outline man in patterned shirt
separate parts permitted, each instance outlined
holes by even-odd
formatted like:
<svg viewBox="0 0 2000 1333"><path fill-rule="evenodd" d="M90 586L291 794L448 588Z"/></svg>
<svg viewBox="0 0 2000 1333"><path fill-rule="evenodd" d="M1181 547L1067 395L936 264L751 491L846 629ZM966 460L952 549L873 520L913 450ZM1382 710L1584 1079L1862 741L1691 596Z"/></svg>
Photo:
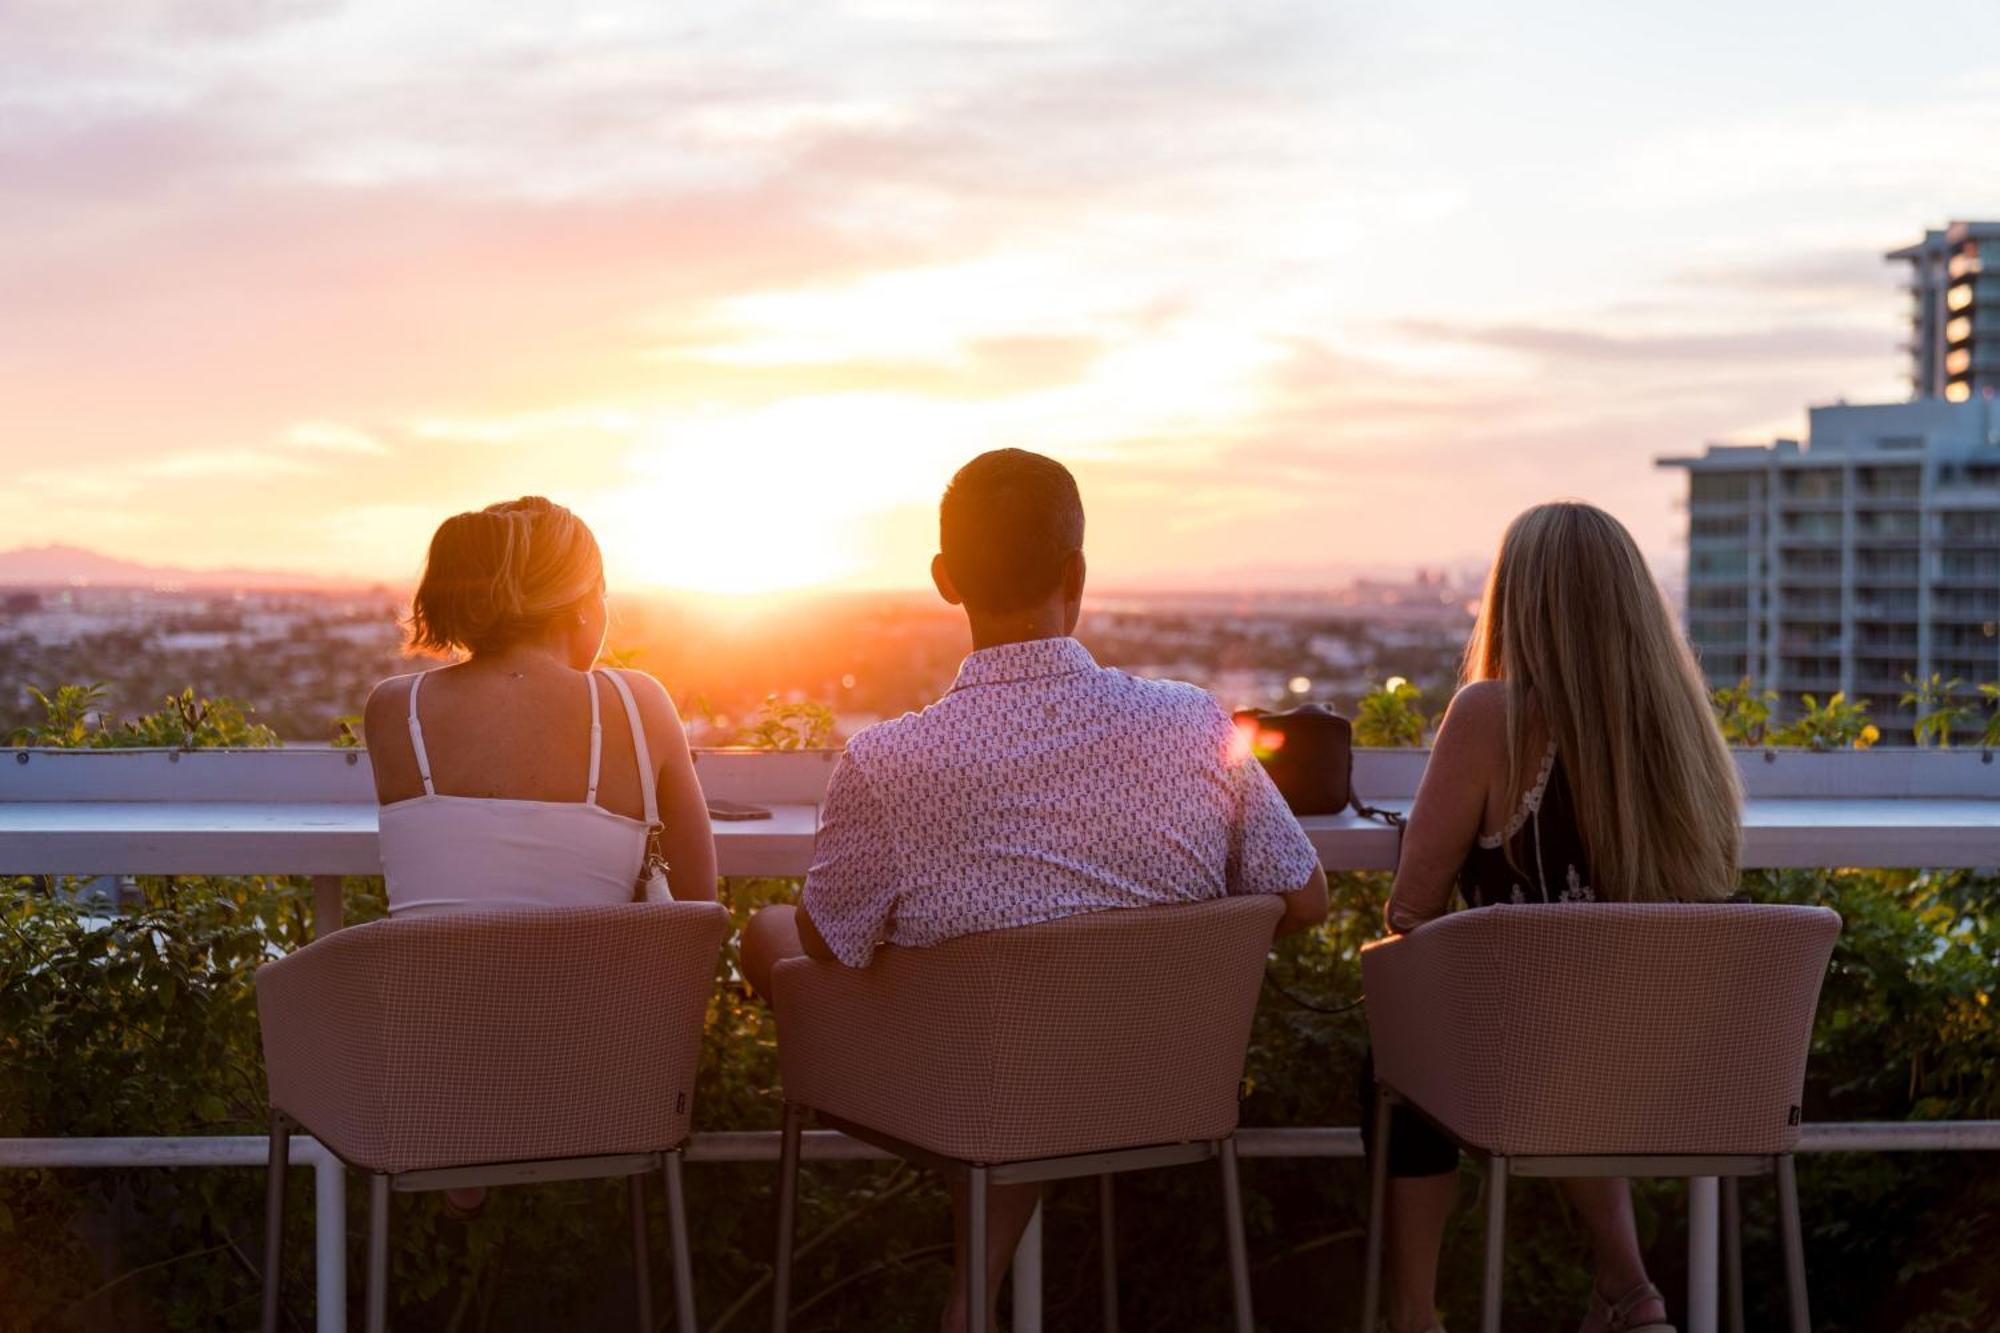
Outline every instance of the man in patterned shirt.
<svg viewBox="0 0 2000 1333"><path fill-rule="evenodd" d="M769 907L752 919L743 942L743 970L759 992L768 995L771 970L780 959L801 954L865 968L879 945L920 948L970 933L1034 924L1081 913L1258 892L1284 896L1280 934L1309 927L1326 914L1326 881L1313 849L1263 769L1235 741L1231 719L1204 690L1183 683L1140 679L1099 666L1074 637L1085 580L1082 505L1073 477L1054 459L1010 448L980 455L956 473L940 504L941 550L930 571L941 596L965 610L974 645L949 692L934 705L856 734L831 778L801 905ZM991 1187L988 1266L994 1293L1039 1196L1039 1185ZM944 1323L947 1331L965 1326L962 1279Z"/></svg>

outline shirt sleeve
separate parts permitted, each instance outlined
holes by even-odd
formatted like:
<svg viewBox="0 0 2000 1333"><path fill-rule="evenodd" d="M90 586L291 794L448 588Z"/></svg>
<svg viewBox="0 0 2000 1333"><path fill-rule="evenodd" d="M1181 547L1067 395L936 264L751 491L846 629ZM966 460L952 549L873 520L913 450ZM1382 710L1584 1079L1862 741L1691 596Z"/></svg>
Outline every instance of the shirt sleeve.
<svg viewBox="0 0 2000 1333"><path fill-rule="evenodd" d="M1234 804L1227 891L1232 895L1286 893L1303 887L1319 864L1317 852L1262 765L1243 746L1231 744L1224 757Z"/></svg>
<svg viewBox="0 0 2000 1333"><path fill-rule="evenodd" d="M894 833L864 771L850 755L843 755L832 775L822 808L813 857L801 897L806 909L827 946L842 963L854 967L866 967L892 916L900 888Z"/></svg>

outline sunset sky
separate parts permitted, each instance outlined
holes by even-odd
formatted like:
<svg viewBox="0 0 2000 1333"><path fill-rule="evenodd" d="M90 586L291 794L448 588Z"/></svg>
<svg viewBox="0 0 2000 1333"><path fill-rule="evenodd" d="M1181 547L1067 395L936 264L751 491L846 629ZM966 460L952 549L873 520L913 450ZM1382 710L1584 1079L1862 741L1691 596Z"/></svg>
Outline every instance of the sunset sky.
<svg viewBox="0 0 2000 1333"><path fill-rule="evenodd" d="M153 562L409 578L438 518L531 491L573 504L599 531L619 582L723 588L916 582L934 545L934 499L957 462L1000 444L1042 449L1070 462L1083 482L1099 584L1310 583L1331 567L1478 560L1519 506L1563 493L1611 506L1660 557L1676 553L1680 480L1651 466L1656 455L1801 429L1806 403L1902 397L1905 300L1880 253L1954 217L2000 216L2000 6L1815 3L1009 3L338 3L333 0L0 0L0 439L10 546L62 540Z"/></svg>

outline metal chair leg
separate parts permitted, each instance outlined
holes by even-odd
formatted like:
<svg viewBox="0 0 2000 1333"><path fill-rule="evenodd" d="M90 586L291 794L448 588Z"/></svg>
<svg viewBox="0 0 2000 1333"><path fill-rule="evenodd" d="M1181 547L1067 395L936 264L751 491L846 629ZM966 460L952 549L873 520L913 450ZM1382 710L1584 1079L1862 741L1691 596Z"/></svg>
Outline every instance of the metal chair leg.
<svg viewBox="0 0 2000 1333"><path fill-rule="evenodd" d="M772 1288L772 1333L786 1333L790 1294L800 1140L805 1108L788 1102L785 1107L781 1141L777 1231Z"/></svg>
<svg viewBox="0 0 2000 1333"><path fill-rule="evenodd" d="M1115 1174L1105 1173L1098 1177L1100 1225L1102 1325L1104 1333L1119 1333L1119 1305L1115 1199Z"/></svg>
<svg viewBox="0 0 2000 1333"><path fill-rule="evenodd" d="M291 1122L283 1113L274 1109L270 1118L262 1304L261 1333L277 1333L281 1306L282 1286L282 1250Z"/></svg>
<svg viewBox="0 0 2000 1333"><path fill-rule="evenodd" d="M967 1187L967 1326L971 1333L988 1333L988 1291L986 1254L988 1233L988 1173L986 1168L976 1165L969 1167Z"/></svg>
<svg viewBox="0 0 2000 1333"><path fill-rule="evenodd" d="M1490 1159L1486 1213L1485 1253L1481 1316L1482 1333L1500 1333L1503 1260L1504 1256L1506 1196L1508 1173L1507 1158L1496 1156Z"/></svg>
<svg viewBox="0 0 2000 1333"><path fill-rule="evenodd" d="M1809 1300L1794 1156L1784 1153L1775 1158L1775 1171L1779 1201L1779 1223L1785 1263L1787 1298L1791 1333L1810 1333Z"/></svg>
<svg viewBox="0 0 2000 1333"><path fill-rule="evenodd" d="M1230 1272L1235 1328L1238 1333L1254 1333L1251 1288L1240 1183L1237 1147L1233 1136L1221 1141L1220 1156L1227 1233L1226 1239Z"/></svg>
<svg viewBox="0 0 2000 1333"><path fill-rule="evenodd" d="M369 1178L370 1198L370 1217L366 1303L366 1333L386 1333L389 1222L390 1214L390 1178L386 1173L372 1173Z"/></svg>
<svg viewBox="0 0 2000 1333"><path fill-rule="evenodd" d="M639 1333L653 1333L653 1309L644 1185L644 1173L636 1173L628 1177L628 1209L630 1219L637 1318Z"/></svg>
<svg viewBox="0 0 2000 1333"><path fill-rule="evenodd" d="M1740 1182L1737 1177L1725 1176L1720 1181L1722 1211L1724 1288L1724 1314L1728 1333L1745 1333L1740 1198Z"/></svg>
<svg viewBox="0 0 2000 1333"><path fill-rule="evenodd" d="M1370 1205L1365 1257L1362 1333L1375 1333L1379 1316L1385 1236L1389 1144L1393 1114L1393 1100L1387 1090L1378 1086L1373 1117L1373 1149L1370 1164Z"/></svg>
<svg viewBox="0 0 2000 1333"><path fill-rule="evenodd" d="M682 1172L683 1152L678 1149L665 1154L664 1172L667 1184L672 1261L672 1275L675 1306L675 1333L698 1333L696 1318L690 1242Z"/></svg>

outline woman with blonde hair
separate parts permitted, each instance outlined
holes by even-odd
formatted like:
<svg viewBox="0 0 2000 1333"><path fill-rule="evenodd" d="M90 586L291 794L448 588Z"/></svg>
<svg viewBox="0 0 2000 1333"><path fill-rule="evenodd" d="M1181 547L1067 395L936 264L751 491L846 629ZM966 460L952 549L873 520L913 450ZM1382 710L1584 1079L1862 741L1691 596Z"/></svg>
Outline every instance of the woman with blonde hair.
<svg viewBox="0 0 2000 1333"><path fill-rule="evenodd" d="M1447 912L1455 891L1469 907L1514 903L1716 901L1737 892L1741 799L1739 777L1710 709L1703 678L1631 535L1614 517L1586 503L1562 502L1533 507L1512 522L1501 543L1466 656L1464 680L1442 723L1405 832L1387 917L1391 932L1407 931ZM1388 1241L1391 1333L1438 1331L1435 1283L1442 1237L1457 1194L1457 1151L1428 1124L1399 1108L1391 1136ZM1626 1181L1581 1179L1560 1182L1592 1236L1596 1276L1584 1333L1671 1333L1662 1297L1646 1276Z"/></svg>
<svg viewBox="0 0 2000 1333"><path fill-rule="evenodd" d="M382 681L369 698L363 724L381 809L380 836L390 913L396 915L458 910L621 903L648 897L713 900L716 895L715 855L706 807L680 719L664 687L642 672L597 668L607 629L606 588L599 548L589 528L570 510L538 496L451 516L436 530L410 615L410 641L418 649L459 656L452 665Z"/></svg>

